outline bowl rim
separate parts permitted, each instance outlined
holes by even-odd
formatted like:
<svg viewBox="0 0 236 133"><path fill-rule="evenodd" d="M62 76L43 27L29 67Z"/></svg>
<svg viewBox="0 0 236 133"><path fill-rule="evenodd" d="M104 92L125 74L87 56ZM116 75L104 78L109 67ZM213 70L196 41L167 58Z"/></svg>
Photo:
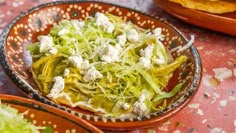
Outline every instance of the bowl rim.
<svg viewBox="0 0 236 133"><path fill-rule="evenodd" d="M179 34L182 39L187 42L189 41L183 33L179 31L176 27L169 23L164 19L160 18L157 16L150 15L144 12L138 11L138 10L122 6L106 2L87 0L77 1L70 0L66 1L58 1L41 4L32 8L25 12L23 12L14 19L5 27L0 36L0 62L5 73L16 86L23 92L28 95L28 98L43 102L46 104L50 105L65 111L73 114L84 119L97 126L107 128L113 128L114 126L118 128L123 128L146 127L153 124L162 121L183 109L193 98L194 95L197 91L200 85L202 74L202 65L201 61L200 56L196 48L192 44L189 48L194 58L196 69L194 72L193 82L190 85L188 92L185 97L187 96L186 101L180 102L176 105L171 105L173 109L165 109L161 117L157 112L154 118L148 117L138 117L131 121L124 121L117 117L118 121L114 122L114 120L108 118L108 121L104 122L102 117L96 117L101 121L96 121L93 119L87 118L88 115L78 112L74 112L68 107L62 106L64 105L59 105L42 96L37 93L38 91L34 89L25 81L14 73L6 59L5 46L7 39L8 34L12 26L16 23L23 17L41 8L48 7L56 5L67 4L92 3L90 2L101 4L105 4L109 6L113 6L135 12L139 14L144 15L168 26L172 28L178 34Z"/></svg>

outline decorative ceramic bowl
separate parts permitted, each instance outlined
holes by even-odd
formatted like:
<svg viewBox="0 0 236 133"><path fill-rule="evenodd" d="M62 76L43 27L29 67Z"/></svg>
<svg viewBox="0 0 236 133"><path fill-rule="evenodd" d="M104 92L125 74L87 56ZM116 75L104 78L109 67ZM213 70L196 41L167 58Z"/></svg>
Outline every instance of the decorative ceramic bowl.
<svg viewBox="0 0 236 133"><path fill-rule="evenodd" d="M47 34L52 26L64 18L69 20L74 19L82 20L88 16L90 16L97 11L104 13L110 13L119 16L126 21L131 21L135 24L143 28L153 29L157 27L161 27L165 38L163 42L168 49L172 49L180 46L184 46L188 41L184 35L180 33L177 29L161 19L155 18L146 14L126 8L110 4L100 2L82 1L68 1L66 2L57 2L41 5L27 12L22 14L10 23L5 29L1 35L0 40L0 53L1 63L6 73L18 88L28 95L28 97L56 107L72 114L86 120L95 125L101 128L108 128L115 129L120 128L127 129L139 127L146 127L163 120L171 116L181 110L193 97L197 90L200 83L201 75L201 65L200 58L196 49L193 45L181 52L173 52L173 58L178 57L180 54L187 55L189 59L188 59L187 63L176 70L173 77L168 84L167 89L171 90L175 85L181 82L185 82L186 84L178 94L167 100L167 107L162 110L140 117L114 118L94 115L93 113L76 108L76 109L71 108L57 104L42 95L38 90L38 88L27 68L27 64L25 63L24 52L25 45L35 42L38 35Z"/></svg>
<svg viewBox="0 0 236 133"><path fill-rule="evenodd" d="M24 118L27 119L36 126L45 127L45 129L42 129L41 132L54 133L61 133L59 132L68 133L77 133L75 132L82 133L102 133L102 131L92 125L84 120L74 116L61 110L43 103L33 100L20 97L17 96L7 95L0 94L0 98L1 104L9 105L11 107L16 109L21 113L28 111L28 113L24 115Z"/></svg>

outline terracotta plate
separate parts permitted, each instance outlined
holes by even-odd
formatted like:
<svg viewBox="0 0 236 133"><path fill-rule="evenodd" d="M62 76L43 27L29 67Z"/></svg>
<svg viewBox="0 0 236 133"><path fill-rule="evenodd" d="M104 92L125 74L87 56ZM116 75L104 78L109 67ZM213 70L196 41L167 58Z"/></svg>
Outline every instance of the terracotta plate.
<svg viewBox="0 0 236 133"><path fill-rule="evenodd" d="M63 111L48 105L32 100L16 96L6 95L0 94L0 100L2 104L5 104L10 106L11 107L16 109L21 113L28 111L28 113L24 115L24 119L25 118L29 120L34 124L38 126L47 127L40 132L54 133L58 132L59 133L63 132L64 133L68 132L71 133L75 132L82 133L102 133L102 131L101 131L92 125L85 121L81 119Z"/></svg>
<svg viewBox="0 0 236 133"><path fill-rule="evenodd" d="M228 13L220 14L222 15L213 14L201 11L190 9L184 7L179 4L171 2L167 0L155 0L156 4L167 12L180 19L188 23L192 24L209 29L215 31L224 33L236 36L236 12Z"/></svg>

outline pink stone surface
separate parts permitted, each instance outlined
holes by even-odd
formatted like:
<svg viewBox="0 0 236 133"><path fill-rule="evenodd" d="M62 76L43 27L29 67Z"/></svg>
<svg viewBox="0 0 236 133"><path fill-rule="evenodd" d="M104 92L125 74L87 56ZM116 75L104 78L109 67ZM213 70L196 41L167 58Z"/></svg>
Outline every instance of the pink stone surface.
<svg viewBox="0 0 236 133"><path fill-rule="evenodd" d="M181 21L173 17L161 9L151 0L102 0L102 1L128 7L145 13L151 15L153 15L166 20L186 35L189 39L191 34L195 36L195 42L194 44L199 51L203 67L203 78L199 90L193 100L186 107L173 117L148 129L139 129L130 132L135 133L153 133L157 132L170 133L226 133L236 133L236 37L223 34L196 27ZM56 0L0 0L0 33L6 25L22 12L26 12L29 9L40 4L54 1ZM0 67L0 93L13 95L24 96L8 78ZM216 77L215 69L225 68L233 74L227 76L220 81ZM223 71L223 76L226 71Z"/></svg>

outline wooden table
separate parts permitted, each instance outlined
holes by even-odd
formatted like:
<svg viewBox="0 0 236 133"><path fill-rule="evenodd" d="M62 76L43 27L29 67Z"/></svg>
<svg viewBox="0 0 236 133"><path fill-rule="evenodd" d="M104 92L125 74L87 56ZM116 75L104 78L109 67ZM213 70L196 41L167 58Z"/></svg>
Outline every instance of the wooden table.
<svg viewBox="0 0 236 133"><path fill-rule="evenodd" d="M102 0L104 1L135 9L164 19L176 27L189 38L191 35L195 35L196 40L194 44L198 50L200 54L203 66L203 78L199 90L191 103L178 113L178 114L164 122L153 125L153 128L145 129L138 129L131 132L140 133L148 132L153 133L157 132L172 133L204 133L208 132L213 133L236 133L236 37L231 36L203 29L183 22L173 17L161 9L151 0ZM0 33L4 27L16 17L20 12L24 12L33 7L43 3L50 2L56 0L0 0ZM16 88L0 68L0 93L23 96ZM220 71L224 75L222 80L217 80L217 71Z"/></svg>

